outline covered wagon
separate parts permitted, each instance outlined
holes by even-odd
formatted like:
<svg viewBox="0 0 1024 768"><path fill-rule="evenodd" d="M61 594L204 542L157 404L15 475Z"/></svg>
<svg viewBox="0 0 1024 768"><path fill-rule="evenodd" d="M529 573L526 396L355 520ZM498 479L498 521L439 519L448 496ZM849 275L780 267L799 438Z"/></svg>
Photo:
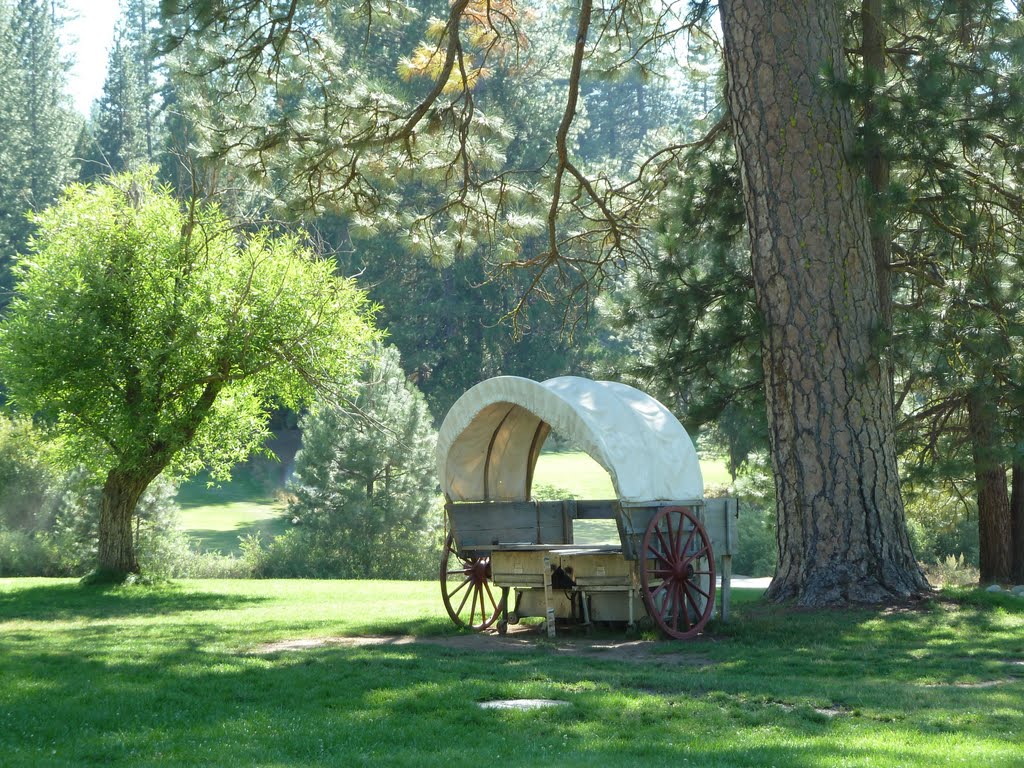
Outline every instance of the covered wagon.
<svg viewBox="0 0 1024 768"><path fill-rule="evenodd" d="M727 614L730 562L735 536L736 501L732 499L705 500L702 474L693 442L678 420L659 401L626 384L567 376L541 382L503 375L482 382L466 392L450 409L440 429L437 450L439 476L445 497L446 535L440 571L443 603L454 623L479 630L494 626L501 632L524 616L542 616L552 637L558 620L589 626L596 622L623 622L632 627L648 616L666 635L683 640L701 633L716 604L716 548L721 558L723 619ZM552 430L585 451L607 471L615 491L615 499L535 500L532 495L534 472L543 444ZM579 533L592 520L609 520L617 540L584 544Z"/></svg>

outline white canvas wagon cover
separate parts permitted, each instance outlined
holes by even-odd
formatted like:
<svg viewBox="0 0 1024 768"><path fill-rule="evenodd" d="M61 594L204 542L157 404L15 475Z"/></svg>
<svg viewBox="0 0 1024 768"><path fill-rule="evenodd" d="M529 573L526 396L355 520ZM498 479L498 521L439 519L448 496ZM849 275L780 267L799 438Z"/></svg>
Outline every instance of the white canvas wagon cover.
<svg viewBox="0 0 1024 768"><path fill-rule="evenodd" d="M703 481L695 448L685 429L665 406L642 391L620 383L565 376L538 382L523 377L501 376L483 381L465 392L450 409L440 429L437 446L438 468L442 489L450 501L529 501L534 470L543 442L551 429L584 450L609 473L618 499L629 502L671 501L703 499Z"/></svg>

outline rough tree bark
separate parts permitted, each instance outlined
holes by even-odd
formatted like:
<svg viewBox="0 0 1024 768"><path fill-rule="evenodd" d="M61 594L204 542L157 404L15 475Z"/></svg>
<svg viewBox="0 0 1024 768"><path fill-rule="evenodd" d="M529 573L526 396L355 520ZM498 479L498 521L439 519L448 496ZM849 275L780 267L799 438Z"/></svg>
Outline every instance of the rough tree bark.
<svg viewBox="0 0 1024 768"><path fill-rule="evenodd" d="M1007 489L1007 477L1006 468L995 455L996 443L992 427L998 416L995 401L984 390L974 390L967 397L968 426L973 456L979 520L979 545L980 577L982 582L1006 582L1011 580L1012 565L1010 500Z"/></svg>
<svg viewBox="0 0 1024 768"><path fill-rule="evenodd" d="M102 491L99 527L98 550L98 573L109 580L120 580L128 574L139 573L140 569L136 556L132 522L138 501L150 483L159 473L135 472L114 469L108 473Z"/></svg>
<svg viewBox="0 0 1024 768"><path fill-rule="evenodd" d="M863 0L861 10L863 64L866 76L873 85L863 104L863 139L865 172L870 185L870 194L867 205L879 300L881 328L887 334L892 330L892 293L890 276L892 239L884 214L882 199L889 187L890 167L884 151L882 135L876 124L878 118L877 91L885 79L886 60L882 0Z"/></svg>
<svg viewBox="0 0 1024 768"><path fill-rule="evenodd" d="M742 176L757 301L764 323L763 352L772 462L777 494L779 563L768 596L775 600L796 599L800 605L819 606L904 599L926 590L928 585L911 551L900 492L893 435L891 388L878 356L875 342L883 324L870 227L862 189L849 159L854 136L851 107L829 90L822 72L843 73L843 50L839 3L802 0L783 4L758 0L724 0L720 3L728 77L728 104Z"/></svg>

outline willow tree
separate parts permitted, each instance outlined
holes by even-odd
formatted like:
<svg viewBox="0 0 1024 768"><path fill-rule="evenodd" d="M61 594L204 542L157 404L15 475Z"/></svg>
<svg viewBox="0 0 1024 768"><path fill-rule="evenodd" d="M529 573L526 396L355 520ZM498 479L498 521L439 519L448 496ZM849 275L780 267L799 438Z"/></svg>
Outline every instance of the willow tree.
<svg viewBox="0 0 1024 768"><path fill-rule="evenodd" d="M335 275L333 263L319 258L296 239L263 231L242 235L213 206L184 206L154 185L151 171L114 177L103 185L69 187L58 203L35 216L38 231L29 253L16 261L16 293L0 329L0 370L12 404L22 412L51 419L63 439L65 461L92 469L103 487L99 516L98 570L105 578L118 579L138 570L132 522L137 501L161 472L190 473L207 464L221 474L264 442L269 408L281 403L296 408L318 391L337 394L355 380L378 335L371 324L373 310L352 281Z"/></svg>

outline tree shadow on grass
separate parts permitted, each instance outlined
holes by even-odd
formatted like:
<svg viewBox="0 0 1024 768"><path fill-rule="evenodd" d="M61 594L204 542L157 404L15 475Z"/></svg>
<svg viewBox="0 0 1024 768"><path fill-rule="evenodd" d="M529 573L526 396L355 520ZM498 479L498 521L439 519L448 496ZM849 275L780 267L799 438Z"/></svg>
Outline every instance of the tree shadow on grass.
<svg viewBox="0 0 1024 768"><path fill-rule="evenodd" d="M268 598L252 595L235 595L186 591L171 584L153 587L136 585L112 587L86 586L74 583L62 583L27 587L7 592L0 592L0 620L23 619L42 621L105 618L144 615L164 615L177 612L213 611L228 610L265 602Z"/></svg>
<svg viewBox="0 0 1024 768"><path fill-rule="evenodd" d="M648 672L634 665L599 665L545 655L461 654L432 645L332 646L260 657L227 652L183 637L167 642L166 651L147 658L95 659L71 654L21 653L9 698L11 716L0 738L12 747L9 766L34 765L32 758L56 753L66 764L143 765L157 764L396 765L507 763L514 765L608 766L679 765L684 755L691 763L737 766L824 766L852 757L866 765L919 764L921 721L874 723L865 718L829 718L805 708L787 709L770 700L756 701L751 694L764 695L755 676L733 681L740 694L694 690L699 684L714 689L721 680L700 681L701 673L689 669L679 676L688 692L670 695L644 693L653 679L665 677L665 671ZM479 709L478 702L504 698L547 698L568 702L567 707L535 712L496 712ZM960 746L964 756L987 757L979 752L985 737L1003 755L1009 748L1009 730L1006 735L982 732ZM976 707L993 707L995 691L980 691ZM868 697L884 701L887 681L878 680ZM940 693L934 692L928 705L941 706ZM65 724L76 724L72 738Z"/></svg>

